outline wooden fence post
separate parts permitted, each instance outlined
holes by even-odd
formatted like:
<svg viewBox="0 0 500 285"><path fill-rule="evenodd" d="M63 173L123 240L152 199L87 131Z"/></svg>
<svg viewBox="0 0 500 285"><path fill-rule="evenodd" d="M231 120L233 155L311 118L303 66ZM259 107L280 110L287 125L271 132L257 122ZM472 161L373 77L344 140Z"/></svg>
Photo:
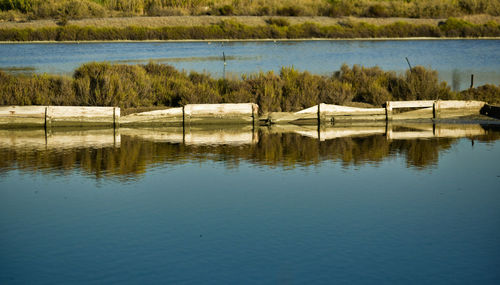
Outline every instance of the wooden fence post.
<svg viewBox="0 0 500 285"><path fill-rule="evenodd" d="M389 100L388 102L387 100L386 105L386 121L391 121L392 119L392 107Z"/></svg>

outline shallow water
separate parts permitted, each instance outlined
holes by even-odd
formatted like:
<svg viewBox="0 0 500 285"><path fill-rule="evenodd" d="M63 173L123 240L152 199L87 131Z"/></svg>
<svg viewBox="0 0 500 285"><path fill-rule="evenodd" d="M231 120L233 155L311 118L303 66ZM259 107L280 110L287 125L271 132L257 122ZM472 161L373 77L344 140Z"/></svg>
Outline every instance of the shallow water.
<svg viewBox="0 0 500 285"><path fill-rule="evenodd" d="M282 66L293 66L300 70L306 70L312 73L329 74L340 69L343 63L350 65L359 64L367 67L378 66L385 70L404 72L408 67L405 57L408 57L413 66L419 65L437 70L441 80L447 81L454 91L469 88L471 74L475 74L474 81L475 87L486 83L500 85L500 40L423 40L395 41L371 40L353 41L333 40L331 41L240 42L177 42L91 43L69 44L65 43L43 44L0 44L0 68L13 72L31 72L65 74L71 74L76 67L91 61L105 61L130 64L145 63L151 60L172 65L188 71L208 72L216 76L238 76L242 73L250 73L273 70L278 72ZM223 65L223 52L226 56L227 66Z"/></svg>
<svg viewBox="0 0 500 285"><path fill-rule="evenodd" d="M50 131L38 130L0 130L0 284L60 284L145 283L206 284L236 283L269 284L281 283L358 284L498 284L500 260L500 168L500 129L479 125L456 125L408 124L388 126L317 128L312 127L282 128L143 129Z"/></svg>

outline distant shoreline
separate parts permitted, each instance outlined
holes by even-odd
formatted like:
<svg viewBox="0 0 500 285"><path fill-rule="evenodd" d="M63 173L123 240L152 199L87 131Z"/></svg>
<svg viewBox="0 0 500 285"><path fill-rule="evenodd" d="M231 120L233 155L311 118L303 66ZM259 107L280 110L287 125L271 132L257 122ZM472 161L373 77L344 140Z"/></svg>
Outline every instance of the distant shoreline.
<svg viewBox="0 0 500 285"><path fill-rule="evenodd" d="M286 38L280 39L274 39L270 38L266 39L195 39L173 40L93 40L71 41L0 41L0 44L53 44L57 43L72 44L77 44L81 43L85 44L90 43L175 43L204 42L208 43L213 42L294 42L317 41L429 41L433 40L437 41L446 40L500 40L500 37L478 37L474 38L470 37L409 37L401 38L396 37L392 38L304 38L290 39Z"/></svg>

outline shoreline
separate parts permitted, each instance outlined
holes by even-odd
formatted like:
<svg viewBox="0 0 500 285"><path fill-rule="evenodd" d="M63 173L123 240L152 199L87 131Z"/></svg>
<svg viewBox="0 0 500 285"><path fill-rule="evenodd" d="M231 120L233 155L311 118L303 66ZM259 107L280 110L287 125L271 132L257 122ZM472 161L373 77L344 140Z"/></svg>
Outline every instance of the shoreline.
<svg viewBox="0 0 500 285"><path fill-rule="evenodd" d="M382 38L378 37L376 38L303 38L291 39L287 38L275 39L271 38L261 39L193 39L171 40L92 40L70 41L49 41L51 40L43 41L0 41L0 44L49 44L62 43L66 44L93 43L171 43L208 42L206 43L215 42L294 42L317 41L424 41L457 40L500 40L500 37L401 37Z"/></svg>

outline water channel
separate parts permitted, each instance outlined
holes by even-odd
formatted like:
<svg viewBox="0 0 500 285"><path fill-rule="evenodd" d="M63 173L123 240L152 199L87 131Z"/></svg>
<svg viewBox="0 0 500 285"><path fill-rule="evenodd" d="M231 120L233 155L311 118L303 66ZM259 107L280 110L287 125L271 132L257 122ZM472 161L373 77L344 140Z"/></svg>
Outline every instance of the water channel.
<svg viewBox="0 0 500 285"><path fill-rule="evenodd" d="M500 167L500 130L497 126L444 124L405 124L395 125L312 127L270 127L133 129L61 130L1 130L0 136L0 284L84 284L121 283L216 284L226 283L274 284L278 283L299 284L395 284L498 284L500 260Z"/></svg>
<svg viewBox="0 0 500 285"><path fill-rule="evenodd" d="M0 284L409 284L500 284L500 250L500 130L497 124L459 124L454 120L447 124L422 123L315 126L230 127L79 129L0 129ZM71 75L75 68L89 61L135 64L153 61L171 64L180 69L207 72L217 76L231 76L269 70L279 71L282 66L291 66L314 73L328 74L339 69L342 64L373 66L402 73L407 69L406 56L412 64L433 68L456 90L468 88L470 74L475 74L475 85L500 83L500 40L480 40L370 41L355 41L78 43L68 44L0 44L0 68L8 72L29 72ZM223 66L222 53L226 56L227 66Z"/></svg>

